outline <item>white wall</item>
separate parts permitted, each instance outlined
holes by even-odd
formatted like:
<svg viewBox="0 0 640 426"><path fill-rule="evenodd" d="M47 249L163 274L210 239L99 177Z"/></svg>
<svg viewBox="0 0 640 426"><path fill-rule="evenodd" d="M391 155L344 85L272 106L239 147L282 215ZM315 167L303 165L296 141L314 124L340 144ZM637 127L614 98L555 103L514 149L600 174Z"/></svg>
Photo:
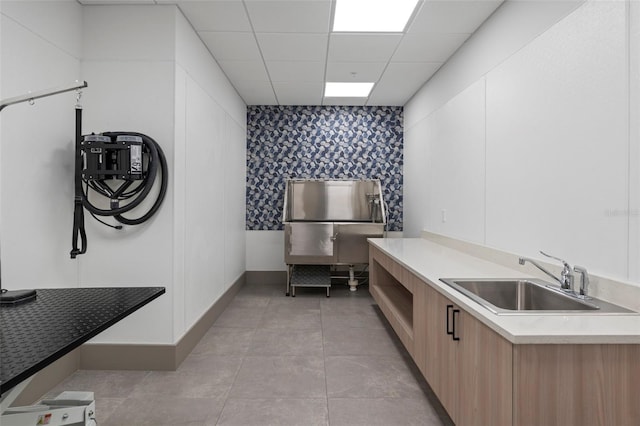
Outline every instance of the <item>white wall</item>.
<svg viewBox="0 0 640 426"><path fill-rule="evenodd" d="M134 325L124 323L101 336L101 340L110 341L129 335L138 342L143 330L148 330L151 324L166 322L173 325L162 329L171 333L173 343L180 338L244 271L245 255L243 234L244 230L244 146L245 106L180 11L173 6L86 7L85 28L96 28L95 20L102 22L116 21L141 33L133 35L120 55L126 64L113 60L112 47L118 49L123 42L117 34L105 48L105 36L88 48L98 57L96 67L102 69L111 61L115 67L134 65L132 73L126 72L132 81L143 81L153 75L154 82L147 86L155 91L155 98L146 92L145 85L118 90L116 80L103 78L111 88L113 98L139 97L143 104L138 111L130 111L127 115L114 111L123 121L132 118L138 123L141 115L150 117L155 126L166 126L149 135L160 135L169 142L167 154L174 191L170 191L166 200L168 207L164 210L169 220L168 224L153 225L156 241L147 245L154 257L154 268L161 277L154 277L170 283L168 298L173 304L167 309L158 305L164 315L154 312ZM146 52L129 52L139 47ZM135 27L135 22L145 23Z"/></svg>
<svg viewBox="0 0 640 426"><path fill-rule="evenodd" d="M640 104L640 2L629 2L629 37L628 41L629 61L629 115L630 119L629 126L629 214L629 246L628 257L629 277L636 281L640 279L640 141Z"/></svg>
<svg viewBox="0 0 640 426"><path fill-rule="evenodd" d="M423 229L538 258L541 249L587 267L591 272L620 279L638 280L638 257L637 204L639 152L638 118L630 113L638 110L638 82L630 83L630 73L638 73L638 52L629 47L638 44L637 4L621 1L589 1L584 3L519 2L506 2L406 106L405 207L405 235L414 236ZM441 212L447 210L447 222L442 222ZM630 12L635 20L628 21Z"/></svg>
<svg viewBox="0 0 640 426"><path fill-rule="evenodd" d="M485 81L480 80L469 87L441 108L437 110L425 119L428 142L425 155L426 161L425 169L427 177L422 183L424 189L429 195L429 201L424 210L426 221L425 226L436 232L480 242L484 239L485 201L483 194L485 175L485 115L483 110L485 102Z"/></svg>
<svg viewBox="0 0 640 426"><path fill-rule="evenodd" d="M251 271L286 271L286 265L284 259L284 231L264 231L246 230L246 246L247 250L246 263L246 270Z"/></svg>
<svg viewBox="0 0 640 426"><path fill-rule="evenodd" d="M487 23L480 27L422 88L405 106L405 131L412 127L446 102L482 77L493 68L508 58L536 37L556 23L581 4L584 0L510 0L505 2L496 10Z"/></svg>
<svg viewBox="0 0 640 426"><path fill-rule="evenodd" d="M2 286L9 289L29 287L64 287L77 285L78 264L69 260L73 201L73 146L75 93L40 99L32 106L26 103L10 106L1 111L0 149L2 153L0 169L1 178L0 249L2 256ZM80 66L82 30L81 7L74 1L57 2L36 2L2 1L0 20L1 89L2 99L72 83L80 77Z"/></svg>
<svg viewBox="0 0 640 426"><path fill-rule="evenodd" d="M176 168L176 177L184 191L184 203L176 206L185 210L176 216L176 241L181 240L174 248L174 255L184 264L184 275L175 276L176 284L184 287L182 311L185 331L245 272L244 218L245 194L245 143L246 107L182 14L176 13L176 118L176 149L181 151L182 165ZM181 321L177 317L176 326Z"/></svg>
<svg viewBox="0 0 640 426"><path fill-rule="evenodd" d="M2 4L2 93L7 96L66 83L81 78L90 83L81 100L84 108L83 132L130 130L148 134L160 144L168 160L170 185L163 206L148 223L118 231L100 225L87 214L88 253L69 260L73 199L74 94L46 99L32 107L24 105L9 108L2 112L2 285L11 288L60 286L166 286L167 293L97 337L94 342L175 343L245 270L244 221L245 105L176 6L79 6L75 1ZM18 158L34 158L27 173ZM18 174L25 186L9 186ZM19 200L24 210L15 209Z"/></svg>
<svg viewBox="0 0 640 426"><path fill-rule="evenodd" d="M175 7L115 6L84 6L83 10L84 40L83 46L82 75L89 85L83 98L84 116L83 133L132 130L149 135L157 141L166 155L171 177L174 165L174 109ZM167 293L136 313L134 317L117 324L97 337L94 341L107 342L167 343L175 340L170 311L177 308L172 300L175 296L172 280L173 232L174 216L172 210L174 189L170 187L162 206L151 220L139 226L126 226L121 232L107 228L86 215L88 251L79 258L80 271L79 284L83 286L165 286ZM141 213L134 211L128 217L135 217Z"/></svg>

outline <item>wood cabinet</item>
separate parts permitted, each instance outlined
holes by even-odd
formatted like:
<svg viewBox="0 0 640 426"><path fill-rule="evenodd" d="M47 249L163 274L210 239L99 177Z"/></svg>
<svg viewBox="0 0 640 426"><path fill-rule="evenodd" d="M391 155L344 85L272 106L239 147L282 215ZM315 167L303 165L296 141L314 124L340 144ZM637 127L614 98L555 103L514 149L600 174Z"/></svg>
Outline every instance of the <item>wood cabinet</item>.
<svg viewBox="0 0 640 426"><path fill-rule="evenodd" d="M457 425L500 426L504 425L525 426L636 426L640 425L640 344L512 344L436 290L433 284L422 280L407 268L372 245L370 249L370 291L385 315L446 410Z"/></svg>
<svg viewBox="0 0 640 426"><path fill-rule="evenodd" d="M510 425L512 413L512 345L507 341L461 309L444 296L423 282L414 295L415 306L414 312L421 312L421 331L416 325L415 338L415 361L444 407L457 425Z"/></svg>
<svg viewBox="0 0 640 426"><path fill-rule="evenodd" d="M612 426L640 426L640 344L574 344L552 345L547 344L529 345L514 345L514 424L528 426L549 425Z"/></svg>
<svg viewBox="0 0 640 426"><path fill-rule="evenodd" d="M409 282L409 272L399 264L383 254L375 248L370 248L370 275L370 292L394 330L410 354L413 354L414 341L413 318L413 290L410 284L401 284Z"/></svg>
<svg viewBox="0 0 640 426"><path fill-rule="evenodd" d="M457 370L458 402L456 418L456 423L462 425L512 425L512 365L513 345L463 310L460 310L458 358Z"/></svg>
<svg viewBox="0 0 640 426"><path fill-rule="evenodd" d="M454 340L453 305L447 299L431 288L423 284L421 288L420 296L416 300L418 309L426 313L419 340L424 340L423 349L415 361L438 396L442 404L454 421L456 417L458 398L457 394L458 390L457 382L458 374L458 341ZM457 331L455 337L458 338Z"/></svg>
<svg viewBox="0 0 640 426"><path fill-rule="evenodd" d="M460 425L511 425L511 371L511 361L512 345L487 327L468 314L404 267L372 246L370 253L370 292L454 422Z"/></svg>

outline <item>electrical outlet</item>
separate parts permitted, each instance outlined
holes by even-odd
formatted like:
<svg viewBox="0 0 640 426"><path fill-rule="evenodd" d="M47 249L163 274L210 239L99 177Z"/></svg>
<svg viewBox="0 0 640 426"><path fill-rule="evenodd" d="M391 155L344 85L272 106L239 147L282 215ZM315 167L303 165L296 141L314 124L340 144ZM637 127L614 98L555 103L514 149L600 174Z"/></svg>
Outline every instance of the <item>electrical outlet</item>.
<svg viewBox="0 0 640 426"><path fill-rule="evenodd" d="M441 212L441 219L442 223L445 223L447 220L447 211L446 209L442 209Z"/></svg>

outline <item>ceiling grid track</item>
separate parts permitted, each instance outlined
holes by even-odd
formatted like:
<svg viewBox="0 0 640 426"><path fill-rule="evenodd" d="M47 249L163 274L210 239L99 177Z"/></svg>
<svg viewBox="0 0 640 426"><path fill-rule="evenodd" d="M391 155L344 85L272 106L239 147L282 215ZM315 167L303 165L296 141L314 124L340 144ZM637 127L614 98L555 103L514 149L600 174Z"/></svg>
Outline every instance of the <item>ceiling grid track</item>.
<svg viewBox="0 0 640 426"><path fill-rule="evenodd" d="M325 94L327 78L327 73L329 61L329 53L332 34L332 30L334 22L335 9L336 5L336 0L331 0L330 9L329 27L328 29L327 46L325 56L325 60L323 78L322 90L321 95L321 105L325 105L324 98L325 100Z"/></svg>
<svg viewBox="0 0 640 426"><path fill-rule="evenodd" d="M405 105L458 49L505 0L466 1L440 0L406 0L390 0L385 12L375 12L373 2L343 8L342 0L130 0L74 0L82 6L115 5L126 7L137 5L176 5L191 25L240 96L249 105L259 104L397 106ZM359 83L338 85L345 93L334 93L325 87L327 83ZM368 93L357 93L357 86L371 88ZM345 23L340 16L341 10L347 10ZM335 24L339 25L339 31L332 31Z"/></svg>
<svg viewBox="0 0 640 426"><path fill-rule="evenodd" d="M424 1L420 1L418 6L414 10L406 24L403 32L401 37L396 46L391 54L380 75L380 78L375 82L365 103L366 106L370 106L370 97L374 92L380 81L383 77L393 57L397 51L409 29L413 23L414 19L421 10L424 5Z"/></svg>
<svg viewBox="0 0 640 426"><path fill-rule="evenodd" d="M276 105L280 105L280 101L279 101L277 93L273 85L273 82L263 54L262 49L258 40L256 32L250 15L245 0L242 0L242 4L244 9L255 41L264 67L268 77L270 85L276 101ZM245 100L245 102L250 103Z"/></svg>

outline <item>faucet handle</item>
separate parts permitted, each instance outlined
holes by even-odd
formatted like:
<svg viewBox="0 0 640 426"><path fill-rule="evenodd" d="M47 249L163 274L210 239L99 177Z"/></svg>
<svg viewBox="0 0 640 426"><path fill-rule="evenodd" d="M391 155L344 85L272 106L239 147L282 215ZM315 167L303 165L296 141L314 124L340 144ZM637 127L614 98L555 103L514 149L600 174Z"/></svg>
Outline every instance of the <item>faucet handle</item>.
<svg viewBox="0 0 640 426"><path fill-rule="evenodd" d="M561 281L562 285L560 286L564 289L569 289L572 293L574 290L574 277L572 269L570 265L564 260L554 256L552 256L542 251L539 252L547 257L560 261L563 265L563 269L561 273L562 280Z"/></svg>
<svg viewBox="0 0 640 426"><path fill-rule="evenodd" d="M581 274L580 286L579 293L579 297L586 299L592 299L588 296L589 278L586 268L579 266L575 266L574 271Z"/></svg>

